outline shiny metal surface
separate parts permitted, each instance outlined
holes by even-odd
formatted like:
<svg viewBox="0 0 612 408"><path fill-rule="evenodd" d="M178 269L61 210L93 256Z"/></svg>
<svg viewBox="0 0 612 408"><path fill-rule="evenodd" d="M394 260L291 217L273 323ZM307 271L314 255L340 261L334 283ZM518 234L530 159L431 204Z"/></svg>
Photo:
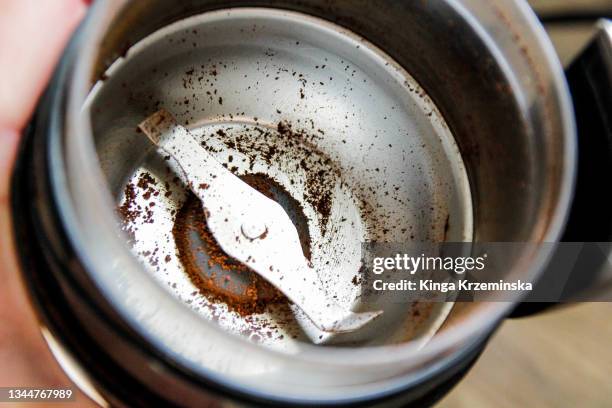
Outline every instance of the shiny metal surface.
<svg viewBox="0 0 612 408"><path fill-rule="evenodd" d="M608 69L608 74L612 77L612 20L607 19L603 19L597 23L598 33L598 40L603 51L604 64ZM612 82L612 78L609 77L609 82Z"/></svg>
<svg viewBox="0 0 612 408"><path fill-rule="evenodd" d="M292 13L260 9L238 9L207 14L180 21L143 40L128 52L125 60L112 65L94 92L91 108L102 167L121 203L126 182L136 186L144 173L153 175L160 192L166 184L179 194L151 196L153 216L145 214L128 227L134 233L135 253L154 277L180 299L189 301L192 309L227 330L277 348L293 350L302 342L369 345L401 343L418 338L423 344L442 323L451 306L382 303L378 306L386 312L376 323L356 333L334 336L321 332L299 314L272 309L261 315L243 317L201 294L192 295L197 289L177 258L171 224L184 200L184 184L173 182L175 171L165 171L164 153L153 151L134 126L155 106L167 106L187 124L197 141L211 147L208 151L237 174L263 174L275 180L298 201L308 220L311 260L327 290L345 308L371 307L372 299L381 297L366 288L361 273L361 244L367 241L409 242L454 240L470 242L472 234L472 205L467 176L459 151L440 113L420 85L388 57L361 38L328 23ZM330 214L324 219L316 204L306 199L314 178L330 185L316 188L318 196L329 194ZM291 134L279 134L279 126L291 127ZM163 254L170 254L170 262L155 262ZM141 80L143 68L155 76ZM282 261L273 257L264 259L277 265Z"/></svg>
<svg viewBox="0 0 612 408"><path fill-rule="evenodd" d="M303 324L313 323L319 332L317 338L321 338L326 334L352 332L357 331L384 312L380 311L356 313L338 303L329 294L319 276L337 272L333 270L316 270L304 254L296 227L282 206L242 180L225 167L206 151L189 131L179 124L169 112L161 109L138 126L156 146L171 155L179 169L175 174L200 200L206 217L205 221L215 240L227 255L241 262L282 292L293 304L294 313L303 320Z"/></svg>
<svg viewBox="0 0 612 408"><path fill-rule="evenodd" d="M393 59L418 82L435 103L460 149L470 183L474 214L474 239L484 241L553 241L559 238L572 192L574 161L574 131L567 89L551 46L525 3L480 1L396 2L338 4L330 9L323 1L252 2L254 6L276 6L330 19L364 36ZM134 162L109 166L100 160L106 174L93 164L106 141L92 141L89 115L80 116L97 60L99 74L122 53L123 49L173 21L206 11L231 6L232 2L190 1L178 8L174 2L146 1L129 3L97 2L82 38L84 44L71 86L66 156L68 171L67 183L55 185L65 222L85 264L99 288L129 324L167 357L198 373L235 389L280 400L346 400L381 394L416 383L442 367L444 362L488 332L510 305L490 304L455 309L450 320L424 347L417 341L400 345L333 348L297 344L290 352L279 352L247 342L210 325L166 292L134 258L119 235L113 215L114 199L100 186L106 178L118 190ZM536 276L546 260L527 253L517 259L508 260L508 276ZM133 126L95 112L93 134L99 134L95 121L127 128ZM297 23L291 27L296 35L308 35L311 30L300 30ZM373 103L365 113L382 109L384 104ZM118 15L122 15L110 31L106 26ZM112 104L121 107L124 100L115 97ZM334 126L342 116L327 119ZM269 108L263 100L256 108ZM228 81L226 86L238 86L238 82ZM384 72L384 64L372 71ZM148 152L141 148L141 161Z"/></svg>

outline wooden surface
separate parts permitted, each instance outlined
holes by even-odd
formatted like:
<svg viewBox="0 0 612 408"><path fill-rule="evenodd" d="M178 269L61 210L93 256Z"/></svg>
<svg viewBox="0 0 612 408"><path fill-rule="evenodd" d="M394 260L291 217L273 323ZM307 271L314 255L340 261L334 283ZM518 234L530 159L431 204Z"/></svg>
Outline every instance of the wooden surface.
<svg viewBox="0 0 612 408"><path fill-rule="evenodd" d="M539 12L564 12L576 10L590 11L595 10L599 10L609 8L611 4L611 0L528 0L532 7Z"/></svg>
<svg viewBox="0 0 612 408"><path fill-rule="evenodd" d="M558 52L561 61L566 67L584 47L595 33L594 24L590 21L586 20L581 22L558 24L551 24L546 27ZM590 13L595 15L599 15L603 12L612 10L612 0L530 0L531 4L539 15L549 16L554 15L571 15L577 13Z"/></svg>
<svg viewBox="0 0 612 408"><path fill-rule="evenodd" d="M612 303L593 303L576 305L530 318L506 321L491 341L480 359L464 380L440 403L440 407L453 408L506 407L612 407Z"/></svg>

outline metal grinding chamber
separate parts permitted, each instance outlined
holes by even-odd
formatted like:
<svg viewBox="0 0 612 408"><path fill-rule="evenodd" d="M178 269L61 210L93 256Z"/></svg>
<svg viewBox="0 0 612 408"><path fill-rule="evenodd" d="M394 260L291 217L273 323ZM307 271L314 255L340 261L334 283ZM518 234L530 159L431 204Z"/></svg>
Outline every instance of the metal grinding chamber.
<svg viewBox="0 0 612 408"><path fill-rule="evenodd" d="M117 200L136 255L152 277L200 315L227 330L278 349L295 350L296 342L374 345L402 343L417 337L424 340L437 330L450 306L398 304L380 305L385 315L354 333L337 336L321 331L261 279L224 255L205 225L201 206L178 177L177 165L164 151L151 149L135 124L160 107L169 109L207 151L235 174L282 204L300 231L302 247L331 297L346 308L356 309L372 303L361 272L361 243L368 242L470 241L472 233L472 206L467 176L460 153L441 114L415 80L379 49L344 29L321 20L294 13L264 9L236 9L199 15L176 23L154 33L130 49L124 58L110 67L91 94L90 109L101 167Z"/></svg>
<svg viewBox="0 0 612 408"><path fill-rule="evenodd" d="M395 397L412 403L465 369L477 349L512 305L508 303L457 305L377 302L384 315L356 333L334 335L320 332L296 310L238 266L225 268L208 245L190 198L174 174L172 161L150 145L136 127L141 121L162 107L172 112L220 162L283 205L301 233L303 247L328 290L342 304L359 311L371 306L359 272L361 242L484 241L542 242L558 240L570 200L573 178L575 142L569 95L553 51L526 4L475 0L426 2L354 2L329 6L316 0L248 3L192 1L178 5L170 1L97 1L72 44L55 81L64 84L48 97L67 110L49 122L54 135L43 145L51 172L43 190L53 198L53 215L41 223L41 235L61 225L61 242L50 245L64 259L55 270L62 292L83 333L109 363L145 394L174 404L191 405L216 398L263 403L350 403ZM78 381L96 398L118 403L127 399L82 356L68 334L48 334L59 360L87 368ZM546 260L524 252L508 262L508 276L534 278ZM246 290L254 281L260 303L244 314L250 304Z"/></svg>

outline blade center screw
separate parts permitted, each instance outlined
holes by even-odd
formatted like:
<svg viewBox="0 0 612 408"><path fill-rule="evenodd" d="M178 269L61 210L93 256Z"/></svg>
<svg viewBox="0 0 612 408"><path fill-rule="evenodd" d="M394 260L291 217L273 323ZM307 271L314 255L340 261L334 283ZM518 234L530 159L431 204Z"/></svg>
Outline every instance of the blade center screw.
<svg viewBox="0 0 612 408"><path fill-rule="evenodd" d="M250 222L242 224L241 229L242 235L246 238L252 241L265 238L268 232L267 226L263 223L255 221Z"/></svg>

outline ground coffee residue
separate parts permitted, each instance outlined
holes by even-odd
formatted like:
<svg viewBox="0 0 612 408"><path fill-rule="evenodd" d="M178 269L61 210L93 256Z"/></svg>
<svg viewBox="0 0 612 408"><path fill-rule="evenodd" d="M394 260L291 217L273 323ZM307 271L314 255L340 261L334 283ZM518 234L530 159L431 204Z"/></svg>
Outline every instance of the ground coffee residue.
<svg viewBox="0 0 612 408"><path fill-rule="evenodd" d="M332 161L329 157L321 155L314 155L310 152L317 150L314 147L305 142L308 136L304 131L295 131L290 123L281 121L277 125L277 130L280 135L289 139L304 141L301 145L296 145L292 146L304 156L300 161L299 165L305 172L307 176L304 198L316 210L320 217L322 230L323 234L325 234L328 221L331 214L333 196L333 192L329 187L335 184L335 181L338 176L334 171L335 169Z"/></svg>
<svg viewBox="0 0 612 408"><path fill-rule="evenodd" d="M156 181L148 172L143 172L136 183L128 183L124 190L124 197L123 204L117 208L117 212L123 224L123 229L128 235L131 242L134 240L134 233L133 226L138 218L142 217L144 223L153 223L153 209L154 203L150 203L144 207L137 203L138 189L143 190L142 196L145 200L149 200L153 196L159 195L159 191L154 188Z"/></svg>
<svg viewBox="0 0 612 408"><path fill-rule="evenodd" d="M241 263L227 255L217 243L206 224L204 210L201 202L195 195L191 194L178 213L173 230L173 234L177 247L180 260L189 278L199 291L210 300L226 303L229 309L243 316L262 313L269 305L287 303L285 296L257 274ZM204 251L208 257L208 265L203 265L197 256L199 251ZM195 232L200 239L195 248L191 236ZM243 285L244 280L249 284Z"/></svg>

